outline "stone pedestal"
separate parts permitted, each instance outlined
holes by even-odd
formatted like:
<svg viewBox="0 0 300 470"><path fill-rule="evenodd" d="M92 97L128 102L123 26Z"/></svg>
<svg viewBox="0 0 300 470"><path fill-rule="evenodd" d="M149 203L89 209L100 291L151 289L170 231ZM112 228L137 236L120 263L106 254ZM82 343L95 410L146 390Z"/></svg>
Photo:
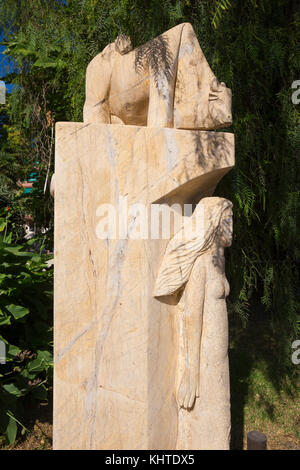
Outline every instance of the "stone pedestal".
<svg viewBox="0 0 300 470"><path fill-rule="evenodd" d="M122 200L126 200L128 207L136 203L143 204L149 212L152 203L181 204L198 201L202 196L211 196L219 180L234 166L234 136L229 133L196 131L102 124L58 123L56 127L55 196L55 298L54 435L54 449L175 449L177 444L177 430L179 411L176 399L176 374L179 348L176 306L161 302L153 296L155 280L168 240L120 237L118 232L116 239L99 239L99 222L103 219L102 204L112 204L118 212ZM135 230L135 219L132 215L128 225Z"/></svg>

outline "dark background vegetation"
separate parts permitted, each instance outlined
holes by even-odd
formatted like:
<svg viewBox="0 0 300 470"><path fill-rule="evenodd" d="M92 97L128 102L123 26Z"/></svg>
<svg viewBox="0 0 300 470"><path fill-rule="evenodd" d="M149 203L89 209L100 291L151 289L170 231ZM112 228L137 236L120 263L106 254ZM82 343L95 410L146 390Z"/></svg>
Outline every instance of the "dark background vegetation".
<svg viewBox="0 0 300 470"><path fill-rule="evenodd" d="M121 33L130 35L134 48L181 22L192 22L202 48L216 76L233 90L233 126L229 130L236 135L236 166L223 180L215 193L232 200L234 207L234 242L227 254L227 274L231 287L229 302L231 380L232 394L233 448L241 448L246 425L261 426L267 423L290 419L292 428L286 432L300 438L299 421L292 406L297 388L299 367L291 363L291 342L300 337L299 298L299 238L296 233L299 214L299 192L300 106L292 103L292 82L300 78L300 22L299 1L288 0L2 0L0 6L0 30L11 64L2 80L15 85L5 105L0 105L0 316L1 337L7 344L8 362L0 368L0 432L13 444L18 430L26 433L24 406L36 400L43 404L51 395L52 347L51 281L53 272L44 265L46 248L51 251L53 240L53 205L47 189L54 166L54 122L59 121L82 121L86 67L90 60ZM36 223L40 250L30 251L28 245L23 246L23 223L25 214L32 214ZM26 180L36 165L39 177L33 191L26 196L16 183ZM284 399L293 413L287 417L283 408ZM49 227L47 234L38 233L42 227Z"/></svg>

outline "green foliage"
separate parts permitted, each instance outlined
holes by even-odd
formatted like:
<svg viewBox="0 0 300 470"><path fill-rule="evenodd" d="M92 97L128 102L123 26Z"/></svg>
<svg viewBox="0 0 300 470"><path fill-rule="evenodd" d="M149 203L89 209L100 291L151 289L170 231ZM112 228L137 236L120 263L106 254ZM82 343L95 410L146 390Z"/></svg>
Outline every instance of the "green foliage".
<svg viewBox="0 0 300 470"><path fill-rule="evenodd" d="M295 287L299 281L299 238L297 234L297 223L299 219L299 167L298 163L300 130L299 109L291 102L291 84L300 74L299 54L296 49L296 44L299 39L299 11L294 2L275 1L243 2L236 0L223 18L216 31L216 41L217 59L215 71L233 90L233 128L236 138L236 166L233 172L225 178L218 189L218 194L225 195L235 203L235 237L233 247L229 254L229 270L232 289L233 311L238 311L241 300L255 304L257 297L269 315L278 339L279 355L288 367L289 358L286 354L286 348L299 332L297 321L299 309L299 296ZM220 31L227 41L221 40Z"/></svg>
<svg viewBox="0 0 300 470"><path fill-rule="evenodd" d="M212 20L212 24L216 30L222 18L223 14L223 12L227 10L232 6L229 0L217 0L215 3L214 14L213 12Z"/></svg>
<svg viewBox="0 0 300 470"><path fill-rule="evenodd" d="M28 399L47 400L48 396L48 389L52 379L52 311L52 272L48 270L41 255L28 251L31 244L21 246L10 243L11 235L6 232L7 217L0 217L0 323L1 331L0 340L6 344L6 364L0 366L0 432L6 435L9 443L13 443L16 437L18 427L24 435L26 429L22 422L23 411Z"/></svg>
<svg viewBox="0 0 300 470"><path fill-rule="evenodd" d="M300 375L296 377L287 372L278 352L278 342L268 318L263 316L257 304L247 323L247 329L242 329L238 323L231 320L229 324L230 332L230 339L229 356L231 383L231 449L238 449L245 448L247 432L254 430L263 431L268 436L268 449L276 449L289 448L293 440L295 445L291 448L299 448L299 416L298 412L300 401ZM286 353L290 358L293 351L290 344Z"/></svg>

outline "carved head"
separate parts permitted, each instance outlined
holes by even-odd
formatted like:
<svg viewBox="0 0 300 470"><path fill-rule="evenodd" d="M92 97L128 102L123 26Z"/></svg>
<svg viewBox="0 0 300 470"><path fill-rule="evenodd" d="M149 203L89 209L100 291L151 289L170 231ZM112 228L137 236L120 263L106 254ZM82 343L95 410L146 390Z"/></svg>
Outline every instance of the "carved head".
<svg viewBox="0 0 300 470"><path fill-rule="evenodd" d="M224 210L224 212L221 217L216 238L216 243L220 246L225 248L231 246L232 242L233 228L233 215L231 205Z"/></svg>
<svg viewBox="0 0 300 470"><path fill-rule="evenodd" d="M230 126L232 123L232 113L231 109L232 103L232 94L231 89L227 88L224 82L219 83L217 78L213 78L210 83L209 102L209 114L215 125L215 128L226 127Z"/></svg>
<svg viewBox="0 0 300 470"><path fill-rule="evenodd" d="M132 46L130 37L126 35L122 34L118 36L115 41L115 49L119 54L123 55L131 51L132 50Z"/></svg>
<svg viewBox="0 0 300 470"><path fill-rule="evenodd" d="M200 201L195 210L195 217L201 209L201 215L204 219L203 236L203 248L207 251L214 245L221 247L230 246L232 241L233 225L233 221L232 202L224 198L218 197L206 197Z"/></svg>
<svg viewBox="0 0 300 470"><path fill-rule="evenodd" d="M179 230L169 242L156 280L154 295L155 297L170 295L176 293L188 280L195 261L198 257L208 252L215 247L223 247L231 245L232 237L232 203L228 199L217 197L206 197L199 202L196 208L186 226ZM197 219L203 222L199 224L201 230L195 231L190 229L189 225L193 225L198 226Z"/></svg>

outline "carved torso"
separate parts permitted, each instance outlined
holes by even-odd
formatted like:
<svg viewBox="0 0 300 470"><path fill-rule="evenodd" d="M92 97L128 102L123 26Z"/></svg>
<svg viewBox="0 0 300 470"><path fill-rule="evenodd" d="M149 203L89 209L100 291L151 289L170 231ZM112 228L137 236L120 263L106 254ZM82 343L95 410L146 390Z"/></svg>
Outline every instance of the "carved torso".
<svg viewBox="0 0 300 470"><path fill-rule="evenodd" d="M213 256L209 254L203 255L203 262L205 263L206 271L205 297L212 297L217 300L225 299L229 294L230 289L229 284L226 278L225 273L225 261L224 256Z"/></svg>
<svg viewBox="0 0 300 470"><path fill-rule="evenodd" d="M124 124L131 125L146 126L149 102L149 69L145 68L140 69L138 75L135 70L135 51L131 51L125 55L116 54L112 69L111 84L109 94L109 104L111 115L111 122L115 124L119 118ZM128 73L131 78L130 84L128 81Z"/></svg>
<svg viewBox="0 0 300 470"><path fill-rule="evenodd" d="M121 55L115 43L110 44L92 60L87 69L86 86L86 99L84 107L84 122L93 122L155 127L171 127L183 129L197 129L210 130L231 125L231 91L223 83L219 83L210 68L199 45L192 27L188 22L175 27L134 50Z"/></svg>

